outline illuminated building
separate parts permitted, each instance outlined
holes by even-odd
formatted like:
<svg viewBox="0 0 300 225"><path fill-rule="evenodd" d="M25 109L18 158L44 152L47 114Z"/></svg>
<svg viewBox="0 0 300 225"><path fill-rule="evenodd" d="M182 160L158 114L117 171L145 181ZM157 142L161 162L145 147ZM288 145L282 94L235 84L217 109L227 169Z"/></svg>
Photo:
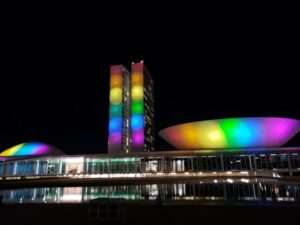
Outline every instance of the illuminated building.
<svg viewBox="0 0 300 225"><path fill-rule="evenodd" d="M251 117L249 118L230 118L214 120L210 120L187 123L169 127L159 132L160 136L178 149L198 149L243 148L272 147L280 147L295 135L300 130L300 122L297 120L285 118L259 117Z"/></svg>
<svg viewBox="0 0 300 225"><path fill-rule="evenodd" d="M143 60L142 62L138 63L133 63L131 66L131 80L132 84L131 95L131 123L132 145L132 152L147 151L145 152L154 151L154 106L153 85L153 81L151 76L144 64Z"/></svg>
<svg viewBox="0 0 300 225"><path fill-rule="evenodd" d="M0 153L0 157L3 157L3 159L6 157L25 156L29 156L46 155L63 155L64 153L52 146L48 145L44 143L36 142L28 142L26 143L22 143L12 147Z"/></svg>
<svg viewBox="0 0 300 225"><path fill-rule="evenodd" d="M17 156L11 153L9 158L7 152L13 152L14 147L1 153L0 156L6 156L6 160L0 163L0 175L5 176L32 175L70 175L79 174L84 178L149 177L173 176L177 177L196 176L200 177L211 176L234 176L238 175L272 177L297 175L300 171L300 147L281 147L300 130L300 121L294 119L267 117L260 117L256 118L237 118L203 121L178 125L164 129L159 134L179 149L171 151L137 152L88 155L65 155L55 154L29 155L25 151Z"/></svg>
<svg viewBox="0 0 300 225"><path fill-rule="evenodd" d="M231 176L275 177L300 175L300 147L282 147L294 136L300 131L300 120L275 117L229 118L185 123L166 128L159 132L161 136L178 150L166 151L152 151L154 146L153 123L154 118L153 95L153 81L143 62L131 64L131 73L122 65L112 66L110 78L109 135L108 154L76 155L65 155L59 150L40 143L25 143L11 148L0 153L0 177L8 177L13 178L36 175L36 180L45 175L49 177L81 175L77 178L91 178L108 179L122 177L129 177L133 178L146 177L160 178L166 176L182 177ZM228 182L233 181L229 177Z"/></svg>
<svg viewBox="0 0 300 225"><path fill-rule="evenodd" d="M131 73L122 65L111 66L110 77L110 94L109 125L108 153L133 152L154 151L154 108L153 85L153 81L150 74L142 61L138 63L132 63L131 68Z"/></svg>
<svg viewBox="0 0 300 225"><path fill-rule="evenodd" d="M109 100L110 104L109 111L109 124L108 147L108 153L126 152L130 151L130 93L130 74L126 68L122 65L118 65L114 66L111 66L110 73L110 91Z"/></svg>

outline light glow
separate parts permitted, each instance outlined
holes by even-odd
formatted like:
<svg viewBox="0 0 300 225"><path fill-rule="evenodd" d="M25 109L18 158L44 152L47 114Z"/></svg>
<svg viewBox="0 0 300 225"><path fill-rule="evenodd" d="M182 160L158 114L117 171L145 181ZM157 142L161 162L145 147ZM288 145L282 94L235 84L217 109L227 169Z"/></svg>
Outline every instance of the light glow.
<svg viewBox="0 0 300 225"><path fill-rule="evenodd" d="M143 117L140 115L133 115L131 119L131 126L132 130L141 130L143 127Z"/></svg>
<svg viewBox="0 0 300 225"><path fill-rule="evenodd" d="M46 144L38 142L29 142L27 143L23 143L12 147L0 153L0 156L4 157L13 156L17 156L36 155L41 155L48 154L59 155L63 154L62 152L55 148Z"/></svg>
<svg viewBox="0 0 300 225"><path fill-rule="evenodd" d="M133 86L131 94L132 94L132 100L135 101L139 101L143 99L143 87L138 85L139 86Z"/></svg>
<svg viewBox="0 0 300 225"><path fill-rule="evenodd" d="M294 119L270 117L255 117L251 118L234 118L211 120L187 123L169 127L160 131L159 135L178 149L202 149L225 148L235 148L258 147L280 147L296 134L300 129L300 121ZM234 149L233 151L238 151Z"/></svg>
<svg viewBox="0 0 300 225"><path fill-rule="evenodd" d="M118 105L121 104L122 100L122 89L120 88L114 88L110 90L110 103L114 105Z"/></svg>
<svg viewBox="0 0 300 225"><path fill-rule="evenodd" d="M121 65L117 65L115 66L111 66L110 75L110 94L109 98L110 102L109 115L109 127L108 148L111 149L117 149L121 147L122 135L121 136L122 124L122 87L123 83L122 76L122 67Z"/></svg>
<svg viewBox="0 0 300 225"><path fill-rule="evenodd" d="M131 66L131 80L132 84L131 91L131 128L132 142L132 146L135 147L142 148L144 145L144 92L144 88L143 73L144 67L143 62L139 62L141 63L133 63Z"/></svg>

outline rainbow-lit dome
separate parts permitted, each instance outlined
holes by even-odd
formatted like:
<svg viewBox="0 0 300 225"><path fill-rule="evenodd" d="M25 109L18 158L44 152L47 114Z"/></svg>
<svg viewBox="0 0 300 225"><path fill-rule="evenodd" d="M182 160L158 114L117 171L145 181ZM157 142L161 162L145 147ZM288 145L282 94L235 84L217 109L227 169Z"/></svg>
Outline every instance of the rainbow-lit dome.
<svg viewBox="0 0 300 225"><path fill-rule="evenodd" d="M19 156L38 155L50 155L48 154L55 155L61 155L64 153L63 152L52 146L48 145L44 143L36 142L27 142L29 143L25 143L19 144L8 149L0 153L0 157L6 157Z"/></svg>
<svg viewBox="0 0 300 225"><path fill-rule="evenodd" d="M295 135L300 129L300 121L295 119L271 117L250 117L248 118L231 118L211 120L201 121L181 124L169 127L162 130L158 133L161 137L174 146L179 149L194 149L227 148L267 147L278 147L283 145Z"/></svg>

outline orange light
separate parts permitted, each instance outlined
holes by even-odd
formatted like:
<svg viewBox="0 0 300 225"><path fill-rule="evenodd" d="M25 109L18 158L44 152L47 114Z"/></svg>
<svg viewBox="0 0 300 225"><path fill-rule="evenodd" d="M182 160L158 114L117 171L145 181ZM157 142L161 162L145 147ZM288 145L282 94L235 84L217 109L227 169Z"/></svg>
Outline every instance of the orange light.
<svg viewBox="0 0 300 225"><path fill-rule="evenodd" d="M110 87L112 88L117 87L121 87L122 85L122 77L119 75L111 75L110 80Z"/></svg>
<svg viewBox="0 0 300 225"><path fill-rule="evenodd" d="M143 77L141 73L132 73L132 78L131 76L132 80L132 85L137 85L135 84L142 85L143 83Z"/></svg>

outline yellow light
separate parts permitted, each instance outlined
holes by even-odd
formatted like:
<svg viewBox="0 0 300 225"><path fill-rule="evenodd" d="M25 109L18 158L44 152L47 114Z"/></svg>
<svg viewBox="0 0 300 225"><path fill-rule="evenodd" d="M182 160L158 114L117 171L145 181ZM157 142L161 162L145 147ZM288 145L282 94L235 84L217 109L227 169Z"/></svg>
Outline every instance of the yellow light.
<svg viewBox="0 0 300 225"><path fill-rule="evenodd" d="M132 97L132 100L137 101L139 101L143 99L143 87L141 86L134 86L132 89L131 93Z"/></svg>
<svg viewBox="0 0 300 225"><path fill-rule="evenodd" d="M211 121L207 121L202 123L197 126L197 133L203 134L207 134L207 136L205 136L201 139L203 144L206 146L211 147L211 148L224 146L226 143L226 139L220 127L217 123Z"/></svg>
<svg viewBox="0 0 300 225"><path fill-rule="evenodd" d="M221 134L217 132L213 132L209 134L209 138L213 141L214 141L218 140L221 136Z"/></svg>
<svg viewBox="0 0 300 225"><path fill-rule="evenodd" d="M120 88L112 88L110 91L110 102L111 104L115 104L116 105L121 103L122 99L122 89Z"/></svg>
<svg viewBox="0 0 300 225"><path fill-rule="evenodd" d="M19 149L25 144L23 143L18 145L17 145L6 150L0 153L0 156L13 156L17 151Z"/></svg>
<svg viewBox="0 0 300 225"><path fill-rule="evenodd" d="M131 76L132 80L132 85L142 85L143 83L143 77L141 73L132 73L132 78Z"/></svg>
<svg viewBox="0 0 300 225"><path fill-rule="evenodd" d="M122 86L122 77L119 75L111 75L110 80L110 86L111 88L120 87Z"/></svg>

